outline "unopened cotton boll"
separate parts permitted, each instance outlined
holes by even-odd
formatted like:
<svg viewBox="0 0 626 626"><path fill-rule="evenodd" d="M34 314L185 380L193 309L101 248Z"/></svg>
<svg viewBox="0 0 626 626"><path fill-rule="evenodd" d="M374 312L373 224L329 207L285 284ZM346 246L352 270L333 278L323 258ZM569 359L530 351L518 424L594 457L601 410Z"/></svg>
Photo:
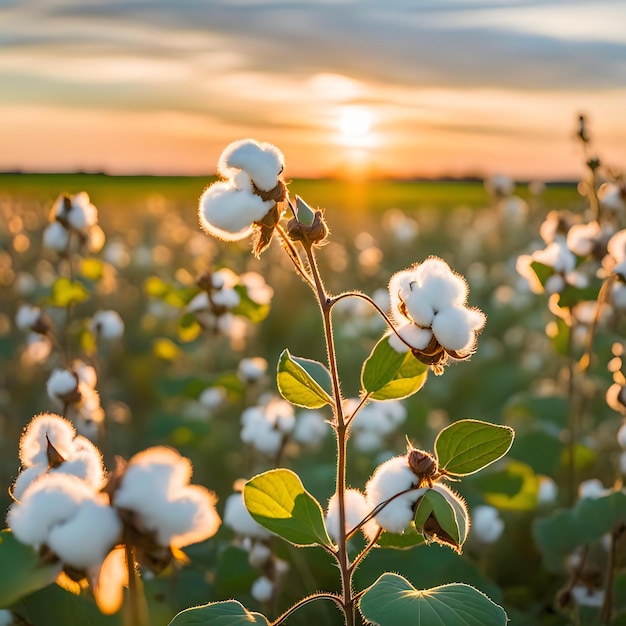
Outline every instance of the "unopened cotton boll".
<svg viewBox="0 0 626 626"><path fill-rule="evenodd" d="M208 234L225 241L235 241L247 237L252 231L252 224L262 219L275 204L271 201L264 201L251 191L238 189L228 182L218 181L209 186L203 193L200 199L199 216L201 226Z"/></svg>
<svg viewBox="0 0 626 626"><path fill-rule="evenodd" d="M501 535L504 529L504 522L500 517L497 509L488 505L477 505L472 511L471 515L472 525L471 529L473 535L477 537L480 541L487 544L494 543Z"/></svg>
<svg viewBox="0 0 626 626"><path fill-rule="evenodd" d="M67 458L73 449L73 441L76 435L75 429L70 421L60 416L50 413L43 413L34 417L27 426L20 440L19 457L23 466L28 467L38 464L48 464L48 441L63 458Z"/></svg>
<svg viewBox="0 0 626 626"><path fill-rule="evenodd" d="M238 492L231 495L227 498L225 506L223 523L230 528L237 534L244 537L248 537L256 539L266 539L270 537L271 533L257 522L251 515L245 506L243 493Z"/></svg>
<svg viewBox="0 0 626 626"><path fill-rule="evenodd" d="M229 144L222 153L218 161L218 171L224 178L232 178L240 171L245 172L256 187L264 191L270 191L277 185L279 176L284 169L284 157L280 150L274 145L267 143L259 143L251 139L244 139Z"/></svg>
<svg viewBox="0 0 626 626"><path fill-rule="evenodd" d="M353 489L347 489L344 494L345 510L345 528L344 533L348 533L364 520L371 511L370 507L364 495L359 490ZM328 533L331 539L336 542L339 540L339 534L340 530L339 521L339 500L336 492L329 501L326 516L326 525ZM360 528L368 539L372 539L378 530L378 526L374 520L369 520Z"/></svg>
<svg viewBox="0 0 626 626"><path fill-rule="evenodd" d="M251 590L251 594L258 602L262 603L269 602L272 598L274 591L274 583L269 578L262 576L253 583Z"/></svg>
<svg viewBox="0 0 626 626"><path fill-rule="evenodd" d="M124 332L124 322L119 313L113 310L100 310L92 318L90 326L91 332L99 338L107 340L112 340L120 338Z"/></svg>
<svg viewBox="0 0 626 626"><path fill-rule="evenodd" d="M392 458L378 466L366 486L366 499L371 511L392 498L385 506L379 509L374 518L379 525L389 532L399 533L409 526L414 516L414 506L426 489L414 489L418 483L418 478L408 465L407 456L403 455ZM405 491L402 495L397 495Z"/></svg>
<svg viewBox="0 0 626 626"><path fill-rule="evenodd" d="M53 527L47 540L47 544L52 550L64 563L79 569L86 569L99 565L108 553L121 538L122 528L122 523L116 510L109 506L104 497L94 498L81 503L73 516L66 521Z"/></svg>

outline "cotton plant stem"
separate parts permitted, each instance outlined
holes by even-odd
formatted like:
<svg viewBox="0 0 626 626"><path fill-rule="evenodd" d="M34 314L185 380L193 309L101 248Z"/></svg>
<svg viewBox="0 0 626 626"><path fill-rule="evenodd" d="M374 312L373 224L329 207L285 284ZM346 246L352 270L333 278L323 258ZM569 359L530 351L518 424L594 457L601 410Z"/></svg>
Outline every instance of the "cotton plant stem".
<svg viewBox="0 0 626 626"><path fill-rule="evenodd" d="M342 606L345 617L345 626L354 626L355 620L355 606L352 594L352 585L349 558L347 553L345 496L346 484L346 461L348 430L343 414L342 399L332 328L332 312L333 300L326 292L319 271L313 250L311 245L304 245L315 287L315 291L321 311L323 320L329 370L331 375L334 409L336 421L335 426L337 449L336 491L338 500L339 516L339 528L336 557L340 568L342 588Z"/></svg>
<svg viewBox="0 0 626 626"><path fill-rule="evenodd" d="M124 541L124 546L128 577L128 602L125 615L125 626L149 626L147 615L147 609L140 578L136 568L135 552L133 547L128 541Z"/></svg>

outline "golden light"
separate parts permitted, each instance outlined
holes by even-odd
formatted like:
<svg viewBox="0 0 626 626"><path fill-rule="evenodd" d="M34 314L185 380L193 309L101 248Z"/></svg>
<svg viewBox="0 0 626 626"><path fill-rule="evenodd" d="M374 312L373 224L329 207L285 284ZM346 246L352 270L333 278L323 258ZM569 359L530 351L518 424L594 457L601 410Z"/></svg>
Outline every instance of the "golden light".
<svg viewBox="0 0 626 626"><path fill-rule="evenodd" d="M360 107L348 106L342 108L339 115L338 126L341 143L353 147L366 147L373 145L373 138L372 131L374 120L372 113L367 109Z"/></svg>

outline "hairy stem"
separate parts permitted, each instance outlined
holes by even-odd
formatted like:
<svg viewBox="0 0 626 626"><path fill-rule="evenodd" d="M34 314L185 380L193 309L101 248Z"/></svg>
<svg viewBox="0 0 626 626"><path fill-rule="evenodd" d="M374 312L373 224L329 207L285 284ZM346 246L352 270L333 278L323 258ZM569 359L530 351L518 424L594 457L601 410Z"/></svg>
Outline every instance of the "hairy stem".
<svg viewBox="0 0 626 626"><path fill-rule="evenodd" d="M339 509L339 532L336 558L338 562L341 574L342 592L342 607L345 614L345 626L353 626L355 621L355 606L352 591L351 573L349 559L347 551L345 498L346 482L346 461L348 430L349 425L345 423L342 404L342 397L332 327L332 308L334 301L326 292L320 276L314 252L311 245L305 245L305 249L315 287L315 291L322 315L323 320L329 370L331 375L335 420L335 427L337 447L336 490Z"/></svg>

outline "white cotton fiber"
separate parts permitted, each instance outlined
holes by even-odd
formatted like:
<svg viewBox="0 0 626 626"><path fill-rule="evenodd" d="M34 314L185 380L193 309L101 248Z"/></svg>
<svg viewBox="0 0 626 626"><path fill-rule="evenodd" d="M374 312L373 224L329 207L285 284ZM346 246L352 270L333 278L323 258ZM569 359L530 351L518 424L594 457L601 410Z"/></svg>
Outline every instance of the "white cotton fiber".
<svg viewBox="0 0 626 626"><path fill-rule="evenodd" d="M260 190L269 191L275 187L278 181L278 177L284 168L284 157L278 148L268 143L259 143L251 139L246 139L231 143L223 152L218 161L218 171L224 178L231 178L235 176L238 170L243 170Z"/></svg>
<svg viewBox="0 0 626 626"><path fill-rule="evenodd" d="M31 420L21 437L19 457L23 466L28 467L35 464L48 464L47 449L48 439L62 457L67 458L73 448L73 442L76 432L71 422L63 417L50 413L42 413Z"/></svg>
<svg viewBox="0 0 626 626"><path fill-rule="evenodd" d="M230 528L238 535L258 539L265 539L271 536L270 532L254 520L248 511L245 505L242 493L238 492L231 495L227 498L224 513L224 524Z"/></svg>

